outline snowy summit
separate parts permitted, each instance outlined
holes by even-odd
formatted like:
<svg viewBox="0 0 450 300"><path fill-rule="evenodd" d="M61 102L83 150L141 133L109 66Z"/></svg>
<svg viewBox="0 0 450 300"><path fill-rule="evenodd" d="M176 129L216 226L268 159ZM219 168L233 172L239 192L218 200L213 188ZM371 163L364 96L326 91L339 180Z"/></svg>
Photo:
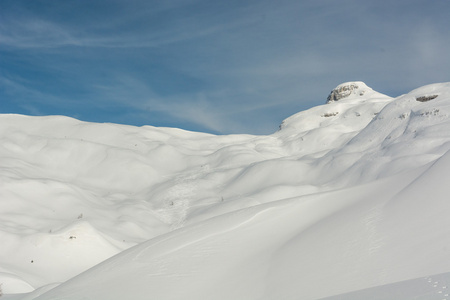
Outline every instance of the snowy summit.
<svg viewBox="0 0 450 300"><path fill-rule="evenodd" d="M373 89L369 87L363 82L359 81L353 82L348 82L340 84L336 88L332 90L327 98L327 103L329 103L343 99L353 100L356 99L367 99L375 97L386 97L386 96L373 90Z"/></svg>
<svg viewBox="0 0 450 300"><path fill-rule="evenodd" d="M221 136L185 131L180 129L89 123L62 116L35 117L9 114L0 115L0 277L2 300L155 299L244 299L248 300L303 299L450 299L450 218L450 184L450 83L431 84L394 98L378 93L362 82L343 83L332 90L326 104L300 112L284 120L278 131L268 136L240 135Z"/></svg>

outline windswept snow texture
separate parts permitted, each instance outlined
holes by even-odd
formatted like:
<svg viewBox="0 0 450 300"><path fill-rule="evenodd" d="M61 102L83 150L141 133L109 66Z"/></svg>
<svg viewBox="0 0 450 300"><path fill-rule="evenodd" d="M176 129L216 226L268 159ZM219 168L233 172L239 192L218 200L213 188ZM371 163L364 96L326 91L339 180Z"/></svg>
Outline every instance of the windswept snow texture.
<svg viewBox="0 0 450 300"><path fill-rule="evenodd" d="M128 299L321 299L450 299L446 290L449 276L434 274L450 273L450 118L450 83L428 85L396 98L377 93L361 82L351 82L336 87L358 85L329 103L294 115L284 121L277 132L268 136L237 135L221 136L190 132L177 129L87 123L65 117L32 117L17 115L0 115L0 279L5 299L23 300Z"/></svg>

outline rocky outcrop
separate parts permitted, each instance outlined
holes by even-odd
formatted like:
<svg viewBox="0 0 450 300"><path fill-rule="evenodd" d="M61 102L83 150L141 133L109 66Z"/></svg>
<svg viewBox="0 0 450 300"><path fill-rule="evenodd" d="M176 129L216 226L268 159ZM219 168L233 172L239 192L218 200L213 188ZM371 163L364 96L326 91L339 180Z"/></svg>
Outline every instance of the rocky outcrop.
<svg viewBox="0 0 450 300"><path fill-rule="evenodd" d="M358 96L362 96L365 94L366 90L370 89L365 83L361 82L349 82L338 85L335 89L333 89L327 98L327 103L337 101L343 98L346 98L352 95Z"/></svg>
<svg viewBox="0 0 450 300"><path fill-rule="evenodd" d="M424 96L416 97L416 100L420 102L426 102L434 99L438 97L438 95L432 95L430 96Z"/></svg>

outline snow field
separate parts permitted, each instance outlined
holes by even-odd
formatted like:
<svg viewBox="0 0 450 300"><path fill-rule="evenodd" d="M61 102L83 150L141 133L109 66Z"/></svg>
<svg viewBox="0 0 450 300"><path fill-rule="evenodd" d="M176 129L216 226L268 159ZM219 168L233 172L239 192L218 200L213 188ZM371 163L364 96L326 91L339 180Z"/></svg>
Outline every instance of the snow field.
<svg viewBox="0 0 450 300"><path fill-rule="evenodd" d="M269 136L234 135L217 136L174 129L87 123L64 117L30 117L15 115L0 115L0 241L0 280L6 299L214 299L317 299L380 286L380 291L394 283L449 272L448 253L450 246L448 217L449 213L447 175L450 165L449 143L450 83L428 85L396 98L391 98L374 91L361 82L354 82L359 86L346 97L299 113L285 120L280 130ZM409 289L407 283L399 290Z"/></svg>

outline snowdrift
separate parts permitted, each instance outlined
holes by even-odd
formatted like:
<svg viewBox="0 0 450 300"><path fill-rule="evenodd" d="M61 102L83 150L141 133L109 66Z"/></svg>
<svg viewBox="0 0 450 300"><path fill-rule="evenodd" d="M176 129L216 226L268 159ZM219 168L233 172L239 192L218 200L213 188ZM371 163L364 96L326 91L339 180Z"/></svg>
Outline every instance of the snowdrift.
<svg viewBox="0 0 450 300"><path fill-rule="evenodd" d="M283 121L280 130L269 136L236 135L218 136L175 129L88 123L65 117L33 117L17 115L0 115L0 240L0 282L6 299L317 299L328 297L332 299L371 299L408 298L412 294L439 300L448 297L441 279L450 271L450 209L448 180L450 167L450 83L427 85L395 99L374 91L362 82L350 82L338 86L331 93L326 104L299 113Z"/></svg>

